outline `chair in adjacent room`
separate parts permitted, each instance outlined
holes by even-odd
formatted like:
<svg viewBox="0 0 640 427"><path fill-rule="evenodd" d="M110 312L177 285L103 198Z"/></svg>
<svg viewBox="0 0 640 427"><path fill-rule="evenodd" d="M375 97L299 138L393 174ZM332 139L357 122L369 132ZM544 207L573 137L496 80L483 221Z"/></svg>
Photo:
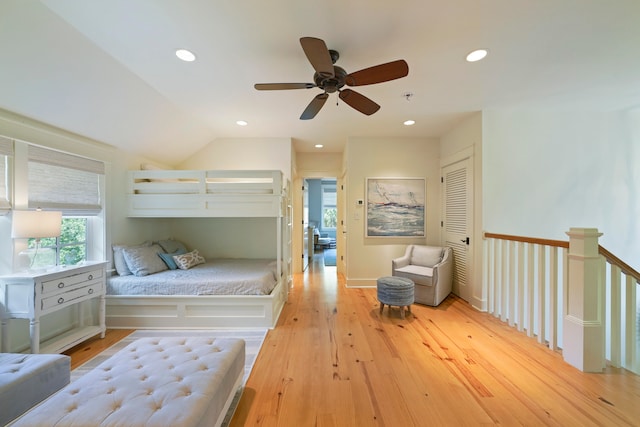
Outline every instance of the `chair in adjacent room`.
<svg viewBox="0 0 640 427"><path fill-rule="evenodd" d="M408 245L403 256L392 260L392 275L411 279L415 284L415 302L432 306L437 306L451 293L452 287L453 261L453 253L450 247L415 245Z"/></svg>

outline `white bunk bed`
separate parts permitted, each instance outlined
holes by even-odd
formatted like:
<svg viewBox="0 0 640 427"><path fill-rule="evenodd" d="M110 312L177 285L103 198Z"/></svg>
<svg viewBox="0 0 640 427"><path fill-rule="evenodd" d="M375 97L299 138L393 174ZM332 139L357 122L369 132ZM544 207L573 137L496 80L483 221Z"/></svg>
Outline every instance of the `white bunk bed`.
<svg viewBox="0 0 640 427"><path fill-rule="evenodd" d="M281 171L211 170L142 170L128 172L128 216L143 218L187 218L202 217L219 218L250 217L273 218L276 230L276 268L277 284L269 295L106 295L106 323L109 328L198 328L227 327L231 328L274 327L288 295L288 290L291 285L291 210L288 181L284 180Z"/></svg>

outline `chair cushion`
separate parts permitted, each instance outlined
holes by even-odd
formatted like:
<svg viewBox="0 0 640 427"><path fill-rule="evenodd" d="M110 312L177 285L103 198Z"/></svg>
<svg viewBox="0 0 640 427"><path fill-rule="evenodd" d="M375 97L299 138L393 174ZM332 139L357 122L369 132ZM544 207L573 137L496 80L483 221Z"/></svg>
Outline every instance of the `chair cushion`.
<svg viewBox="0 0 640 427"><path fill-rule="evenodd" d="M428 267L432 267L437 264L442 260L443 254L443 248L439 247L423 246L414 246L412 251L410 264L419 266Z"/></svg>
<svg viewBox="0 0 640 427"><path fill-rule="evenodd" d="M408 265L397 269L394 271L405 273L412 274L420 276L432 277L433 273L433 268L429 267L425 267L417 265Z"/></svg>

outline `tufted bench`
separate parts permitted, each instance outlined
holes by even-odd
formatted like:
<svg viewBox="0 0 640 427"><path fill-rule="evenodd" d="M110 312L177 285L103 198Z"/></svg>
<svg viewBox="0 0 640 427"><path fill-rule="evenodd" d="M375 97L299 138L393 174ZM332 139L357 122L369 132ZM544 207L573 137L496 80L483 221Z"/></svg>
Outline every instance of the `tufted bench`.
<svg viewBox="0 0 640 427"><path fill-rule="evenodd" d="M0 425L3 426L65 386L70 383L70 357L56 354L26 354L0 353Z"/></svg>
<svg viewBox="0 0 640 427"><path fill-rule="evenodd" d="M237 389L241 384L244 372L245 356L245 343L242 339L190 337L167 337L138 339L18 419L13 426L54 425L58 427L89 425L112 426L219 426L223 420Z"/></svg>

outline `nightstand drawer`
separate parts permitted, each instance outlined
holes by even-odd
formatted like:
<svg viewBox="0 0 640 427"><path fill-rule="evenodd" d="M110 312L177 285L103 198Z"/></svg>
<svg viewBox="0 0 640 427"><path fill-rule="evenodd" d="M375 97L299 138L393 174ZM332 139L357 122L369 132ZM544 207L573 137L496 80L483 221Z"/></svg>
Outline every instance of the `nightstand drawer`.
<svg viewBox="0 0 640 427"><path fill-rule="evenodd" d="M53 292L59 293L61 291L65 291L86 285L90 281L102 278L103 273L103 269L96 269L83 273L59 278L54 280L44 281L41 284L42 288L41 289L42 295L45 296Z"/></svg>
<svg viewBox="0 0 640 427"><path fill-rule="evenodd" d="M84 300L93 298L103 293L103 283L97 283L93 285L73 289L67 292L58 294L47 298L43 298L41 308L44 311L54 307L61 306L71 302L75 303Z"/></svg>

